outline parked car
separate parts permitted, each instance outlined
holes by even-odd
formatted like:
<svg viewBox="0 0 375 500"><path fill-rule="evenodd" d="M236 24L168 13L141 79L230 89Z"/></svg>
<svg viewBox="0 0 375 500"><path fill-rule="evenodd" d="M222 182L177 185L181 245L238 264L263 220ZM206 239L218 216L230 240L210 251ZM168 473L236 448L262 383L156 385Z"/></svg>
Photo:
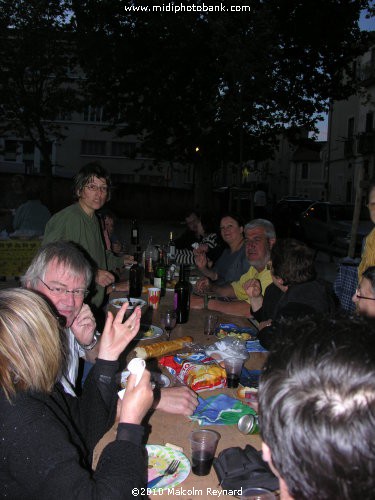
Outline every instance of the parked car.
<svg viewBox="0 0 375 500"><path fill-rule="evenodd" d="M300 229L299 220L301 213L307 209L314 201L313 200L295 197L286 197L278 201L274 207L272 220L275 226L277 237L291 237L301 239L302 235Z"/></svg>
<svg viewBox="0 0 375 500"><path fill-rule="evenodd" d="M323 202L315 202L306 210L300 215L300 225L304 239L312 246L316 248L325 250L331 253L344 256L348 254L354 210L354 205L350 204ZM362 207L357 231L356 250L356 254L360 256L363 238L372 230L373 225L369 218L367 207Z"/></svg>

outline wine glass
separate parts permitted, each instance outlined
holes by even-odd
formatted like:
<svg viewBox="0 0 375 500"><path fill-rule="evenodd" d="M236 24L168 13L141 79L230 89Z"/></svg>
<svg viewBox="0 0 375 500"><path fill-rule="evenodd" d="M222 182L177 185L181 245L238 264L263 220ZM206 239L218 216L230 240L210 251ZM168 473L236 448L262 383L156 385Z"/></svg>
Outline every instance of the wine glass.
<svg viewBox="0 0 375 500"><path fill-rule="evenodd" d="M166 310L168 311L161 312L160 315L161 324L167 336L167 339L170 340L171 331L172 331L176 324L176 312L173 310Z"/></svg>

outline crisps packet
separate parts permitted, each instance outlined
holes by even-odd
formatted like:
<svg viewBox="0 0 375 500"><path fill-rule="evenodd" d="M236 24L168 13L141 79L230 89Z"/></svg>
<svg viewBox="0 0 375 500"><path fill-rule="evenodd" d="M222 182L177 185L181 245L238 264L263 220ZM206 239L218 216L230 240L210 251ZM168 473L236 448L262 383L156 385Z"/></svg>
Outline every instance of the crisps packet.
<svg viewBox="0 0 375 500"><path fill-rule="evenodd" d="M196 392L200 392L208 390L212 390L226 386L226 371L212 358L203 353L188 353L186 354L179 354L172 356L166 356L160 359L159 363L164 366L183 383Z"/></svg>

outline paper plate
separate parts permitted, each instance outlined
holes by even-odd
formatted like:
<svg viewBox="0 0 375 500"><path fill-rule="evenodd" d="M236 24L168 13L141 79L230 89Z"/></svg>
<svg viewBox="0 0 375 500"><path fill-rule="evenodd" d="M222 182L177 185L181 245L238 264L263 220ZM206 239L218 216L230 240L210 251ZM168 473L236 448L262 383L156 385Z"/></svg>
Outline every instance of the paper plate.
<svg viewBox="0 0 375 500"><path fill-rule="evenodd" d="M251 340L255 340L258 332L255 328L247 327L239 327L234 324L221 324L216 328L215 335L217 338L222 339L226 337L231 337L236 338L239 340L247 341Z"/></svg>
<svg viewBox="0 0 375 500"><path fill-rule="evenodd" d="M140 329L135 338L137 340L149 340L157 338L163 335L163 329L159 327L154 325L150 325L141 324Z"/></svg>
<svg viewBox="0 0 375 500"><path fill-rule="evenodd" d="M186 479L190 472L191 466L187 457L181 452L165 446L157 445L147 445L146 447L148 455L148 482L160 475L162 475L170 463L174 460L179 460L180 462L178 469L175 473L164 477L157 483L153 489L157 490L158 488L169 489L175 487Z"/></svg>

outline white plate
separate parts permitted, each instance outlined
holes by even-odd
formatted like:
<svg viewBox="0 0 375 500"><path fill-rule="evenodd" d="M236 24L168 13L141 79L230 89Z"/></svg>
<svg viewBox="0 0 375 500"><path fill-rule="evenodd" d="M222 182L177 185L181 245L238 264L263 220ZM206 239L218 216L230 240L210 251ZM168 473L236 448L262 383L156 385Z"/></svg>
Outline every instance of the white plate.
<svg viewBox="0 0 375 500"><path fill-rule="evenodd" d="M157 338L163 335L164 334L163 329L159 327L154 325L147 326L149 325L140 324L140 330L135 338L137 340L149 340Z"/></svg>
<svg viewBox="0 0 375 500"><path fill-rule="evenodd" d="M175 473L164 477L155 485L154 489L160 489L158 488L169 489L175 487L186 479L190 472L191 466L187 457L181 452L165 446L157 445L147 445L146 447L148 455L148 482L160 475L162 475L170 463L174 460L179 460L180 462L178 469Z"/></svg>
<svg viewBox="0 0 375 500"><path fill-rule="evenodd" d="M137 298L130 298L131 304L133 304L128 307L128 310L134 309L137 305L138 306L142 307L146 305L146 303L144 300ZM124 302L128 302L128 298L116 298L111 300L110 299L110 303L113 307L117 308L121 308Z"/></svg>

